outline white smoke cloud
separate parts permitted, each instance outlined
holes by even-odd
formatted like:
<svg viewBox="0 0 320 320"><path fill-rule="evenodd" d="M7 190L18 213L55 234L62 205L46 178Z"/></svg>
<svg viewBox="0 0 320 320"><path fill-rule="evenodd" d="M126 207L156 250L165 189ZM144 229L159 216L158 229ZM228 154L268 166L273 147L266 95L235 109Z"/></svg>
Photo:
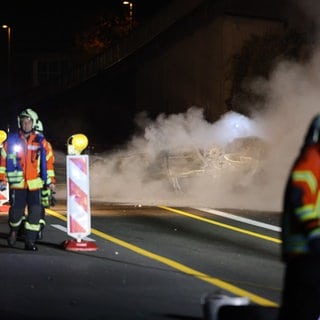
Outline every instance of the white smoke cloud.
<svg viewBox="0 0 320 320"><path fill-rule="evenodd" d="M252 88L265 95L267 103L262 112L256 112L249 118L232 111L225 113L216 123L209 123L204 118L202 108L192 107L185 113L168 115L160 114L156 120L152 121L143 113L137 116L137 122L142 133L135 135L124 149L90 156L90 178L91 200L149 205L206 206L217 208L237 208L276 211L281 210L284 187L290 167L298 153L304 138L305 133L313 116L320 111L320 76L319 53L315 53L312 60L304 65L291 62L283 62L279 64L268 81L257 81L252 84Z"/></svg>

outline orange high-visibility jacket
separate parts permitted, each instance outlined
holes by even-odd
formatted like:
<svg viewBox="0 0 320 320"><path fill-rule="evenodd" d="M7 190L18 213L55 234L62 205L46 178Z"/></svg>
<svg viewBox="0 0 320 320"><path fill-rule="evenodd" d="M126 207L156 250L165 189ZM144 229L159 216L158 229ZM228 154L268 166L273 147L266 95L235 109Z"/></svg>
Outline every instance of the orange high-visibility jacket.
<svg viewBox="0 0 320 320"><path fill-rule="evenodd" d="M282 220L282 254L284 260L296 255L309 253L308 243L315 237L320 237L320 145L317 143L304 148L295 162L289 176L285 192Z"/></svg>
<svg viewBox="0 0 320 320"><path fill-rule="evenodd" d="M7 181L12 189L28 189L33 190L40 189L51 183L55 183L54 160L53 151L48 142L42 134L32 132L27 140L20 130L18 133L9 135L1 150L0 165L0 181Z"/></svg>
<svg viewBox="0 0 320 320"><path fill-rule="evenodd" d="M51 183L56 183L54 167L55 160L53 148L50 142L46 140L44 140L43 143L45 144L44 148L46 151L46 163L47 177L48 175L49 179L47 179L46 185L48 185ZM41 137L42 133L41 133L36 133L39 134Z"/></svg>

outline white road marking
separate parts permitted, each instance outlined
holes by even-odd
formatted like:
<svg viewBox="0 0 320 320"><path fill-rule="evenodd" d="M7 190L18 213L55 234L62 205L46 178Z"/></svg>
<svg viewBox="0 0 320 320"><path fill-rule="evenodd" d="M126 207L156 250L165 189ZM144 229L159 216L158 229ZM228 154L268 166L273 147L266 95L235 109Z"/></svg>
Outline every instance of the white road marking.
<svg viewBox="0 0 320 320"><path fill-rule="evenodd" d="M207 208L195 208L195 209L209 213L224 217L230 219L249 224L260 227L278 232L281 232L281 227L276 226L265 223L250 219L241 217L239 216L228 213L213 209Z"/></svg>
<svg viewBox="0 0 320 320"><path fill-rule="evenodd" d="M61 225L57 224L51 224L51 226L57 229L66 233L67 233L67 228ZM96 241L93 239L88 237L84 237L83 240L88 241Z"/></svg>

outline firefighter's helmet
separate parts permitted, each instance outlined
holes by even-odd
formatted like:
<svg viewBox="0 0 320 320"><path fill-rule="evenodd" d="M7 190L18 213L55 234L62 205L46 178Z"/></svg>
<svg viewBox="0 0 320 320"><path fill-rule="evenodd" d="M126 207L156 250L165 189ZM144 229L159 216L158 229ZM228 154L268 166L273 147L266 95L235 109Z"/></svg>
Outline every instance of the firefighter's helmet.
<svg viewBox="0 0 320 320"><path fill-rule="evenodd" d="M34 126L35 131L40 132L38 133L43 133L44 131L43 124L41 120L38 120L35 127Z"/></svg>
<svg viewBox="0 0 320 320"><path fill-rule="evenodd" d="M27 108L20 113L18 117L18 127L21 128L21 119L24 118L30 118L33 122L33 129L35 129L39 120L38 114L33 110L31 108Z"/></svg>

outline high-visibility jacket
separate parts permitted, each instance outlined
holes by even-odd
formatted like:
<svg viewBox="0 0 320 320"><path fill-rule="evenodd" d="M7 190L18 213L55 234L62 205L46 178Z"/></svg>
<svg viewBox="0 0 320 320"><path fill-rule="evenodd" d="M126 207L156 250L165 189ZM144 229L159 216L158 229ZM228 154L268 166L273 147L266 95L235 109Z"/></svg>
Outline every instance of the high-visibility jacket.
<svg viewBox="0 0 320 320"><path fill-rule="evenodd" d="M303 148L293 166L289 176L285 191L282 219L282 256L284 261L293 256L304 254L308 254L310 251L308 245L309 241L316 237L320 237L320 144L313 144Z"/></svg>
<svg viewBox="0 0 320 320"><path fill-rule="evenodd" d="M44 174L43 173L42 176L43 180L46 181L46 185L49 185L51 181L54 185L56 183L54 167L55 161L54 152L51 143L45 139L44 140L44 135L41 133L37 132L37 136L38 134L41 142L42 140L43 145L42 150L44 149L46 154L46 161L44 162L46 165L44 169L43 168ZM46 173L47 177L45 175Z"/></svg>
<svg viewBox="0 0 320 320"><path fill-rule="evenodd" d="M0 181L7 181L11 189L25 189L34 190L41 189L45 186L55 182L54 163L54 158L52 148L50 149L48 142L42 134L32 132L27 139L19 129L19 133L10 134L5 142L1 151L0 164ZM47 161L49 160L51 156L53 160Z"/></svg>

